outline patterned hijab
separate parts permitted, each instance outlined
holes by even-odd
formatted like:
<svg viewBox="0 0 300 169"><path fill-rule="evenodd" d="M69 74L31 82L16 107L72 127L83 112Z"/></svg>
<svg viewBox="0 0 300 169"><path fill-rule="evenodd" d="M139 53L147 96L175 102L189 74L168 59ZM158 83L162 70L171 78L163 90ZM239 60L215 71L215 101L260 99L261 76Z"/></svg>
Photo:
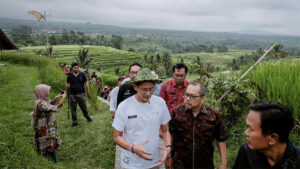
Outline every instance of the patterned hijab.
<svg viewBox="0 0 300 169"><path fill-rule="evenodd" d="M50 100L48 98L49 92L51 87L45 84L40 84L36 86L35 89L35 94L36 98L35 96L34 109L34 115L36 115L37 111L36 106L37 108L38 103L41 101L49 102Z"/></svg>

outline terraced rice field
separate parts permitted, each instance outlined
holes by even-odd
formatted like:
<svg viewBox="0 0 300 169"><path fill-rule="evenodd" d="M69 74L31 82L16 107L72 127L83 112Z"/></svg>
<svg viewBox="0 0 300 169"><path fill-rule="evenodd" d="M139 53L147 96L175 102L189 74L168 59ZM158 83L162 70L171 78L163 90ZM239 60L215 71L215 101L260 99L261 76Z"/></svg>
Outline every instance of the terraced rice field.
<svg viewBox="0 0 300 169"><path fill-rule="evenodd" d="M186 61L187 62L194 62L196 59L198 55L203 63L210 63L215 66L220 68L223 69L227 68L227 64L231 62L233 61L231 60L238 58L238 57L243 55L246 53L250 54L250 53L254 51L248 50L229 50L228 52L218 53L208 53L204 52L198 53L190 53L174 54L173 57L173 61L178 62L180 61L179 56L184 56L184 58Z"/></svg>
<svg viewBox="0 0 300 169"><path fill-rule="evenodd" d="M86 45L82 46L76 45L56 45L58 46L53 46L53 51L56 55L56 58L55 58L58 62L70 64L72 62L76 60L75 58L78 54L80 47L88 48L89 52L92 56L93 60L90 67L95 69L99 68L103 69L104 68L110 68L116 66L121 66L128 65L133 62L142 60L142 55L137 53L120 50L114 48L102 46L92 46ZM45 50L45 46L37 46L33 47L27 47L23 48L24 52L34 53L40 49Z"/></svg>

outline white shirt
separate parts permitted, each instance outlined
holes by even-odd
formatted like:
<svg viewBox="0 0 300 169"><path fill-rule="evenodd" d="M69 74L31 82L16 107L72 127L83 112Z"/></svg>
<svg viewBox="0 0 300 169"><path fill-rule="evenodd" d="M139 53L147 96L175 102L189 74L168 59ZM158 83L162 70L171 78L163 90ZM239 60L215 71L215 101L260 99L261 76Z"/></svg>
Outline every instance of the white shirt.
<svg viewBox="0 0 300 169"><path fill-rule="evenodd" d="M149 139L149 142L144 145L145 150L153 154L148 156L152 158L152 161L142 159L138 156L130 151L121 148L121 167L125 168L136 169L142 169L151 168L157 165L156 161L160 159L159 140L159 134L160 126L168 123L171 118L167 107L165 102L162 98L152 95L149 102L143 103L137 101L135 95L121 102L117 109L115 118L112 125L115 129L119 131L123 131L123 138L131 144L135 144L143 142Z"/></svg>
<svg viewBox="0 0 300 169"><path fill-rule="evenodd" d="M129 80L130 82L130 78L128 77L122 81L121 85L122 85L128 82Z"/></svg>
<svg viewBox="0 0 300 169"><path fill-rule="evenodd" d="M110 95L110 111L113 112L111 111L116 111L117 103L117 99L119 88L118 86L116 87L111 91L109 95Z"/></svg>

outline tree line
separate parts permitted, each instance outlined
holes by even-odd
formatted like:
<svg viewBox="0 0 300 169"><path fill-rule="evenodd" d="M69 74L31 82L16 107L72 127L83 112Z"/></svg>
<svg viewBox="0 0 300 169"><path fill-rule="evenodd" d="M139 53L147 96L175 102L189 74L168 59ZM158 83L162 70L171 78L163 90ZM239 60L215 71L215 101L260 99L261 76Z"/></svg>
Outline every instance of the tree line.
<svg viewBox="0 0 300 169"><path fill-rule="evenodd" d="M68 31L64 28L61 33L49 33L48 36L48 40L51 45L69 45L73 44L78 45L93 45L110 46L117 49L121 49L122 47L123 40L122 36L116 35L105 35L107 36L96 34L98 35L92 35L86 34L83 32ZM10 30L9 35L10 37L17 46L38 46L45 45L47 38L46 33L34 33L31 27L32 26L24 25L19 25L15 27L14 27Z"/></svg>

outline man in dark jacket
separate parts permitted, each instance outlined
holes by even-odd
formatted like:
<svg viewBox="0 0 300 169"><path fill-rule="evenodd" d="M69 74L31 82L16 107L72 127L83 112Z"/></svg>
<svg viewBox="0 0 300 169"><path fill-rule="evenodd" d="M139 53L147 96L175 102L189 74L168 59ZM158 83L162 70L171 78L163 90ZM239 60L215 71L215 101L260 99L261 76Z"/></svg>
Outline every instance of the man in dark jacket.
<svg viewBox="0 0 300 169"><path fill-rule="evenodd" d="M134 89L132 84L125 83L120 86L117 98L117 106L123 101L131 96L132 96L137 93L136 92ZM138 63L134 63L130 65L129 70L129 75L130 81L133 81L136 76L138 72L142 67L142 65Z"/></svg>

